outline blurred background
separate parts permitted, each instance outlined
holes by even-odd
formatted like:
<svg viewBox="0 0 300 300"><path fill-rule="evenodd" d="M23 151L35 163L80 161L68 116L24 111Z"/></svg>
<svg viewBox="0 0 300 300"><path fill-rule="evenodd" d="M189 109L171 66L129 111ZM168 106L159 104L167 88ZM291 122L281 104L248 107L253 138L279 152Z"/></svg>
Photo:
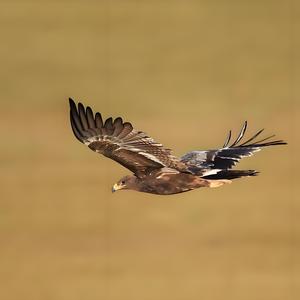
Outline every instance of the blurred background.
<svg viewBox="0 0 300 300"><path fill-rule="evenodd" d="M7 300L82 300L198 299L211 300L238 299L297 300L300 296L299 158L299 52L300 6L297 1L234 1L134 1L36 1L0 0L0 66L0 132L1 136L0 163L0 298ZM289 142L289 146L269 148L242 162L238 167L261 170L260 177L237 180L232 184L218 189L206 189L165 197L126 191L111 194L111 185L130 171L90 151L75 139L70 129L68 101L69 95L107 116L121 116L174 151L174 155L181 155L190 150L215 148L222 145L229 129L237 133L245 119L249 122L249 135L262 128Z"/></svg>

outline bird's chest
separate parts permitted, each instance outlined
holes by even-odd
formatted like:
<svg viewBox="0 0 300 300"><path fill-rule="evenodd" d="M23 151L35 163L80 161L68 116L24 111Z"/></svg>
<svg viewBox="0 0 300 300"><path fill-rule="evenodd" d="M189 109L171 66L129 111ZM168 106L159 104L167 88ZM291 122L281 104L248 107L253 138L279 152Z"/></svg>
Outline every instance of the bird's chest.
<svg viewBox="0 0 300 300"><path fill-rule="evenodd" d="M199 182L195 176L189 174L181 173L158 173L148 177L143 183L142 188L143 192L151 193L155 194L166 195L180 193L188 191L199 187Z"/></svg>

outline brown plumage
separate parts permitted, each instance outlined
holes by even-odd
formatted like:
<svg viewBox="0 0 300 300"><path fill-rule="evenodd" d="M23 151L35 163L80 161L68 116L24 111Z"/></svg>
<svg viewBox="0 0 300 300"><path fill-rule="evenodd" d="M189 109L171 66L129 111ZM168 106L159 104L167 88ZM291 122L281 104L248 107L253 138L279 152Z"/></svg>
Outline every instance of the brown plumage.
<svg viewBox="0 0 300 300"><path fill-rule="evenodd" d="M130 122L125 122L119 117L114 120L110 117L104 121L100 113L94 114L90 107L85 107L80 102L77 107L73 100L69 98L70 106L70 119L73 132L77 139L94 151L114 160L130 170L134 174L126 176L113 186L113 191L121 189L128 189L155 194L166 195L184 192L201 187L217 187L229 182L233 179L248 176L253 176L258 173L253 170L230 170L243 157L249 156L267 146L287 144L281 140L270 141L271 136L255 142L252 142L261 134L262 130L245 142L240 143L248 126L246 121L236 140L229 146L231 135L231 130L224 145L221 149L202 151L193 151L186 154L180 159L172 155L171 150L165 148L143 132L135 130Z"/></svg>

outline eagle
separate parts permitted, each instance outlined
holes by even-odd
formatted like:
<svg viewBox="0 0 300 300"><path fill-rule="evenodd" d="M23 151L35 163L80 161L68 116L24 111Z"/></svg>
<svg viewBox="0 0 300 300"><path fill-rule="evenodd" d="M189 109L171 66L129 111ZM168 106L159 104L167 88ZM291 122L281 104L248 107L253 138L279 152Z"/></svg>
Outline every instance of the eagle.
<svg viewBox="0 0 300 300"><path fill-rule="evenodd" d="M112 186L112 192L125 189L160 195L170 195L190 191L202 187L218 187L230 182L234 179L247 176L254 176L259 173L254 170L231 170L243 157L248 157L265 147L286 144L283 140L273 140L274 135L258 139L263 129L245 141L243 140L247 127L247 121L245 121L236 139L232 139L232 134L230 130L223 147L218 149L190 151L180 158L173 155L170 149L166 148L142 131L136 130L130 122L124 122L121 117L114 118L110 117L104 120L99 112L94 113L89 106L85 107L82 103L77 104L69 97L70 111L70 121L73 132L76 138L92 150L117 162L133 173L122 178Z"/></svg>

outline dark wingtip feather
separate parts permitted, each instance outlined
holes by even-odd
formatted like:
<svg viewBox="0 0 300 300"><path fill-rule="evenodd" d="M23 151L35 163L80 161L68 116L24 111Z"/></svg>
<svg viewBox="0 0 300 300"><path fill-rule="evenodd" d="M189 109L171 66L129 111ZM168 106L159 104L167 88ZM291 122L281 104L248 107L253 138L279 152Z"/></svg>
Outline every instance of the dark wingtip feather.
<svg viewBox="0 0 300 300"><path fill-rule="evenodd" d="M80 101L78 104L78 112L80 116L81 118L81 116L85 117L85 107Z"/></svg>
<svg viewBox="0 0 300 300"><path fill-rule="evenodd" d="M248 125L248 121L245 121L241 130L238 136L234 142L229 146L229 148L258 148L269 146L280 145L284 145L288 144L286 142L282 140L277 140L271 141L269 140L275 136L275 135L268 136L268 137L255 141L255 139L265 130L263 129L259 130L257 133L250 138L244 142L243 141L240 145L239 143L243 138L245 134ZM229 132L229 134L223 147L224 148L228 147L230 141L231 136L231 132Z"/></svg>
<svg viewBox="0 0 300 300"><path fill-rule="evenodd" d="M83 122L85 121L83 117L86 117L81 115L80 114L80 109L82 110L83 105L80 102L78 105L78 109L73 99L69 98L70 110L70 119L71 125L73 132L77 139L81 141L82 142L84 142L85 138L88 138L90 135L90 133L85 130L84 124ZM79 106L81 105L82 107Z"/></svg>
<svg viewBox="0 0 300 300"><path fill-rule="evenodd" d="M87 105L86 111L86 115L89 127L91 128L95 128L96 127L94 115L92 109L88 106Z"/></svg>
<svg viewBox="0 0 300 300"><path fill-rule="evenodd" d="M104 126L106 130L106 133L111 136L112 135L114 130L112 117L110 117L105 121Z"/></svg>
<svg viewBox="0 0 300 300"><path fill-rule="evenodd" d="M233 147L237 145L243 137L246 131L248 123L246 122L248 121L245 121L236 140L234 142L230 147Z"/></svg>
<svg viewBox="0 0 300 300"><path fill-rule="evenodd" d="M232 133L230 129L227 137L224 143L223 148L226 148L228 145L231 139L231 135Z"/></svg>
<svg viewBox="0 0 300 300"><path fill-rule="evenodd" d="M247 144L259 136L264 130L265 129L262 129L260 130L253 136L252 137L241 144L239 145L242 146Z"/></svg>
<svg viewBox="0 0 300 300"><path fill-rule="evenodd" d="M75 136L79 141L83 143L84 142L84 138L81 134L77 127L76 126L75 122L72 116L72 112L70 112L70 117L71 127L73 132Z"/></svg>
<svg viewBox="0 0 300 300"><path fill-rule="evenodd" d="M88 125L86 114L86 111L84 106L80 101L78 104L78 111L82 126L84 130L87 130L89 128Z"/></svg>
<svg viewBox="0 0 300 300"><path fill-rule="evenodd" d="M287 142L286 142L282 140L274 140L276 141L272 141L264 143L256 143L254 144L256 148L257 147L263 147L270 146L283 145L287 145Z"/></svg>
<svg viewBox="0 0 300 300"><path fill-rule="evenodd" d="M123 121L121 117L117 117L114 121L113 124L114 130L112 136L116 137L117 136L121 133L124 127L123 126Z"/></svg>
<svg viewBox="0 0 300 300"><path fill-rule="evenodd" d="M100 129L103 127L103 122L101 114L98 112L96 112L95 117L95 123L97 128Z"/></svg>
<svg viewBox="0 0 300 300"><path fill-rule="evenodd" d="M77 109L75 101L71 98L69 98L69 105L71 110L74 111L74 110L77 111Z"/></svg>

